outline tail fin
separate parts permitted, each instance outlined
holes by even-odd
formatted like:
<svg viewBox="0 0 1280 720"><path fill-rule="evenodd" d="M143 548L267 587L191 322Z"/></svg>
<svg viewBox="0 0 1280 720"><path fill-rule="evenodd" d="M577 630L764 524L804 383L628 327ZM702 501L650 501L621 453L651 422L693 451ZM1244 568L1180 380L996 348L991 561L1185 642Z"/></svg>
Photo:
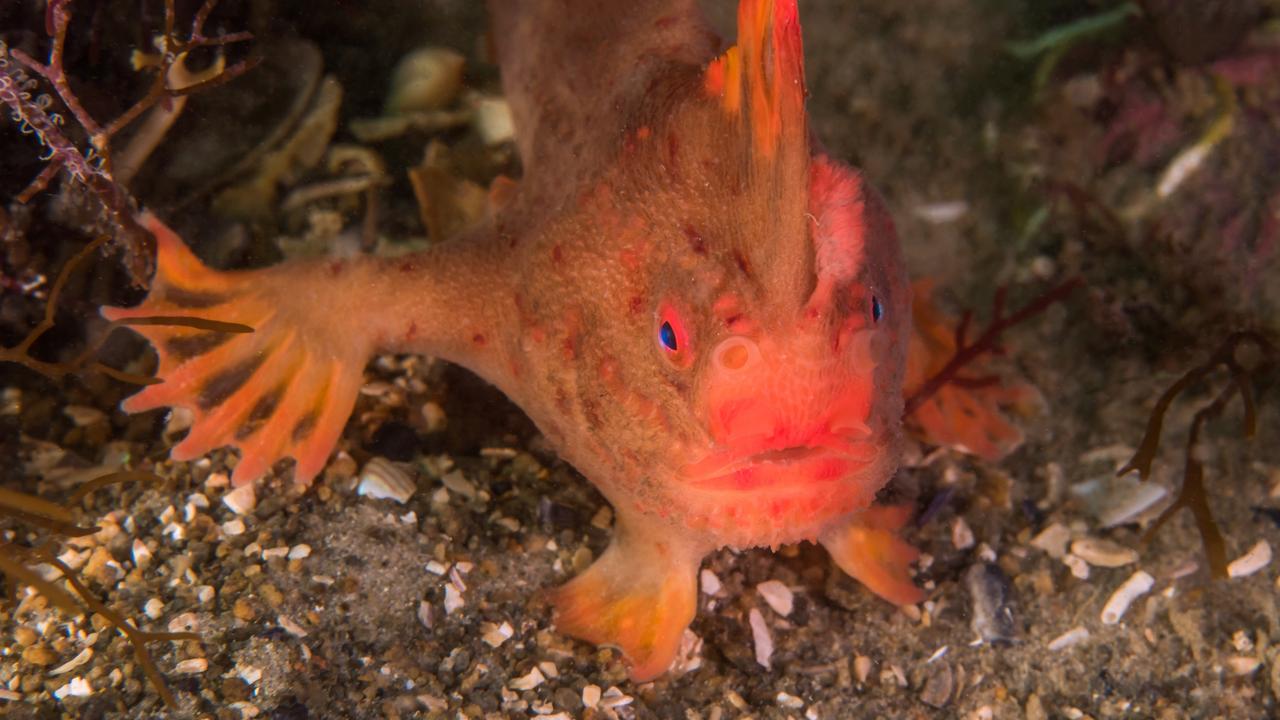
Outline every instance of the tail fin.
<svg viewBox="0 0 1280 720"><path fill-rule="evenodd" d="M262 476L277 459L296 458L295 482L308 485L324 466L354 405L369 350L343 332L341 321L325 317L323 307L288 278L288 268L219 273L203 265L184 245L178 235L149 213L142 222L157 237L158 267L151 291L142 304L132 308L107 307L101 311L112 322L157 316L200 318L251 326L255 332L242 334L189 327L137 324L133 328L152 343L160 360L156 375L163 381L127 399L121 407L131 413L165 406L188 407L196 416L188 436L170 451L174 460L190 460L226 444L241 449L241 458L233 473L233 484L241 485Z"/></svg>

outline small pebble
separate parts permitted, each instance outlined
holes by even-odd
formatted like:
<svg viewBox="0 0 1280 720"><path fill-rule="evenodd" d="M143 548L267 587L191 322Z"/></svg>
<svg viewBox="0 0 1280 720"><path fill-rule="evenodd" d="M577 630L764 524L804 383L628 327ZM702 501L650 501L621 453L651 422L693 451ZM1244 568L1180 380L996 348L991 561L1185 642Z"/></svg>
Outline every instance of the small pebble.
<svg viewBox="0 0 1280 720"><path fill-rule="evenodd" d="M1227 658L1226 664L1233 674L1240 676L1252 674L1260 667L1261 661L1255 657L1238 655Z"/></svg>
<svg viewBox="0 0 1280 720"><path fill-rule="evenodd" d="M1229 563L1227 569L1229 577L1236 578L1252 575L1268 565L1272 559L1272 548L1266 540L1260 540L1247 552Z"/></svg>
<svg viewBox="0 0 1280 720"><path fill-rule="evenodd" d="M1012 590L1009 580L999 566L993 563L976 563L965 572L964 583L972 605L971 627L984 642L1012 642L1017 636L1016 624L1012 602Z"/></svg>
<svg viewBox="0 0 1280 720"><path fill-rule="evenodd" d="M1110 597L1105 604L1101 614L1101 621L1108 626L1119 622L1133 601L1149 591L1154 583L1154 578L1144 571L1139 570L1129 577Z"/></svg>
<svg viewBox="0 0 1280 720"><path fill-rule="evenodd" d="M603 695L599 705L603 708L612 708L623 707L632 703L635 699L630 696L625 694L615 686L611 686Z"/></svg>
<svg viewBox="0 0 1280 720"><path fill-rule="evenodd" d="M72 420L73 424L77 427L85 427L99 423L106 419L106 415L102 411L92 407L79 405L68 405L63 407L63 413Z"/></svg>
<svg viewBox="0 0 1280 720"><path fill-rule="evenodd" d="M452 583L445 586L445 598L443 603L447 616L451 614L465 605L465 601L461 594Z"/></svg>
<svg viewBox="0 0 1280 720"><path fill-rule="evenodd" d="M778 705L785 708L794 709L800 709L804 707L804 701L800 698L780 690L775 699Z"/></svg>
<svg viewBox="0 0 1280 720"><path fill-rule="evenodd" d="M277 617L277 622L279 626L292 636L302 638L307 637L309 633L306 629L286 615L281 615Z"/></svg>
<svg viewBox="0 0 1280 720"><path fill-rule="evenodd" d="M171 619L168 625L169 632L198 632L201 628L201 623L199 617L196 613L189 612L185 612Z"/></svg>
<svg viewBox="0 0 1280 720"><path fill-rule="evenodd" d="M1094 567L1114 568L1121 567L1137 562L1139 558L1137 551L1108 540L1097 538L1083 538L1073 542L1071 546L1071 553Z"/></svg>
<svg viewBox="0 0 1280 720"><path fill-rule="evenodd" d="M854 658L854 674L859 684L865 684L873 666L873 661L867 656L859 655Z"/></svg>
<svg viewBox="0 0 1280 720"><path fill-rule="evenodd" d="M175 665L174 670L175 674L188 675L200 674L207 671L208 667L208 660L205 658L194 658L181 661Z"/></svg>
<svg viewBox="0 0 1280 720"><path fill-rule="evenodd" d="M1049 642L1047 648L1051 651L1058 651L1075 645L1088 639L1090 635L1088 629L1082 626L1078 626L1063 633Z"/></svg>
<svg viewBox="0 0 1280 720"><path fill-rule="evenodd" d="M1066 552L1067 546L1070 540L1071 532L1066 526L1059 523L1052 523L1029 541L1031 545L1045 552L1054 559L1060 559Z"/></svg>
<svg viewBox="0 0 1280 720"><path fill-rule="evenodd" d="M944 662L937 665L933 671L929 674L921 691L920 698L923 703L937 709L941 709L947 705L951 697L955 685L954 674L949 664Z"/></svg>
<svg viewBox="0 0 1280 720"><path fill-rule="evenodd" d="M290 552L290 548L287 546L277 546L277 547L265 549L262 552L262 556L264 560L279 559L287 557Z"/></svg>
<svg viewBox="0 0 1280 720"><path fill-rule="evenodd" d="M30 664L43 667L53 664L57 659L57 655L45 645L33 645L26 648L22 653L22 659L26 662Z"/></svg>
<svg viewBox="0 0 1280 720"><path fill-rule="evenodd" d="M87 697L93 695L93 687L83 678L77 677L53 692L54 697L60 700L70 697Z"/></svg>
<svg viewBox="0 0 1280 720"><path fill-rule="evenodd" d="M509 685L512 689L519 690L530 690L537 687L545 682L545 678L541 671L535 666L525 675L511 681Z"/></svg>
<svg viewBox="0 0 1280 720"><path fill-rule="evenodd" d="M703 569L700 574L700 583L702 592L709 596L713 596L718 595L722 588L722 584L718 577L714 572L709 569Z"/></svg>
<svg viewBox="0 0 1280 720"><path fill-rule="evenodd" d="M222 501L232 512L238 515L244 515L253 511L256 506L256 492L254 483L248 483L229 492L223 496Z"/></svg>
<svg viewBox="0 0 1280 720"><path fill-rule="evenodd" d="M1062 558L1063 564L1069 568L1073 576L1082 580L1087 580L1090 575L1090 566L1085 560L1073 554L1069 553Z"/></svg>
<svg viewBox="0 0 1280 720"><path fill-rule="evenodd" d="M584 687L582 691L582 701L584 706L589 709L596 708L601 698L601 689L598 685L590 684Z"/></svg>
<svg viewBox="0 0 1280 720"><path fill-rule="evenodd" d="M951 530L952 544L958 550L965 550L971 548L976 544L976 540L971 528L963 517L956 517L952 524Z"/></svg>
<svg viewBox="0 0 1280 720"><path fill-rule="evenodd" d="M143 610L144 614L149 618L153 620L158 620L163 614L164 608L164 604L159 598L150 598L145 604Z"/></svg>
<svg viewBox="0 0 1280 720"><path fill-rule="evenodd" d="M758 608L750 608L748 617L753 639L755 651L755 658L758 664L767 669L771 669L771 658L774 648L772 637L765 620Z"/></svg>
<svg viewBox="0 0 1280 720"><path fill-rule="evenodd" d="M504 621L501 625L488 624L488 627L483 634L483 640L492 647L496 648L502 645L513 636L514 632L512 627L509 623Z"/></svg>
<svg viewBox="0 0 1280 720"><path fill-rule="evenodd" d="M792 591L782 582L775 580L769 580L756 585L757 591L771 608L781 616L786 617L790 615L794 607L794 597Z"/></svg>
<svg viewBox="0 0 1280 720"><path fill-rule="evenodd" d="M482 139L487 145L491 146L512 140L514 136L514 123L510 107L505 98L479 96L473 103L474 118L473 125Z"/></svg>
<svg viewBox="0 0 1280 720"><path fill-rule="evenodd" d="M290 548L287 556L289 560L297 560L304 559L310 556L312 549L308 544L300 544Z"/></svg>
<svg viewBox="0 0 1280 720"><path fill-rule="evenodd" d="M245 532L246 526L242 520L236 518L223 523L220 527L224 535L231 537L239 536Z"/></svg>
<svg viewBox="0 0 1280 720"><path fill-rule="evenodd" d="M417 616L421 624L428 629L432 628L433 623L432 610L430 603L424 601L420 601L417 610Z"/></svg>
<svg viewBox="0 0 1280 720"><path fill-rule="evenodd" d="M417 489L414 479L402 468L386 458L374 456L361 471L357 494L375 499L389 499L401 504L407 502Z"/></svg>
<svg viewBox="0 0 1280 720"><path fill-rule="evenodd" d="M1156 483L1143 481L1130 474L1120 477L1109 476L1076 484L1071 488L1071 492L1082 500L1089 512L1095 516L1104 529L1129 522L1153 506L1168 494L1168 489Z"/></svg>
<svg viewBox="0 0 1280 720"><path fill-rule="evenodd" d="M50 671L50 675L55 676L65 674L72 671L88 662L92 658L94 653L92 648L84 648L76 657L60 666Z"/></svg>
<svg viewBox="0 0 1280 720"><path fill-rule="evenodd" d="M149 566L153 556L151 551L141 539L135 538L132 545L132 555L135 567L141 569L145 569Z"/></svg>

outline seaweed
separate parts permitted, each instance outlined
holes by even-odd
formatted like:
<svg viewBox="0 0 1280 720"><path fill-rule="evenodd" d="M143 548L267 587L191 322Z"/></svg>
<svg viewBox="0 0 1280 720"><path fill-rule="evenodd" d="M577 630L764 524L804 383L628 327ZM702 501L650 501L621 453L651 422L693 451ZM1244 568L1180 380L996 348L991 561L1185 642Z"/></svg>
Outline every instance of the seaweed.
<svg viewBox="0 0 1280 720"><path fill-rule="evenodd" d="M176 708L176 700L164 681L147 646L152 643L201 639L196 632L145 631L96 597L77 573L57 557L51 539L29 547L21 546L13 542L0 542L0 572L16 583L29 586L59 608L73 616L87 612L101 615L128 640L140 667L167 706ZM101 476L85 484L72 494L64 506L35 496L0 488L0 515L47 529L56 535L73 538L98 532L98 527L76 525L71 507L94 491L107 485L140 480L164 482L152 473L125 471ZM42 563L50 565L71 588L70 593L53 580L47 579L35 567Z"/></svg>
<svg viewBox="0 0 1280 720"><path fill-rule="evenodd" d="M1222 342L1205 362L1190 369L1176 381L1158 398L1150 415L1145 433L1133 457L1117 473L1118 477L1136 471L1142 480L1148 480L1159 446L1165 417L1172 403L1182 394L1220 369L1228 374L1228 384L1193 414L1184 451L1183 483L1173 503L1164 510L1144 535L1144 542L1149 542L1160 528L1179 511L1185 508L1192 511L1212 574L1223 579L1228 576L1225 539L1213 516L1204 482L1205 475L1204 462L1199 453L1200 436L1205 423L1220 416L1238 394L1243 407L1242 436L1246 439L1252 438L1257 432L1257 403L1253 381L1279 360L1276 345L1259 331L1235 331Z"/></svg>
<svg viewBox="0 0 1280 720"><path fill-rule="evenodd" d="M20 364L51 379L58 379L67 375L88 371L100 372L120 381L138 385L153 384L160 381L155 378L128 373L94 359L113 331L121 326L164 325L221 332L238 333L253 332L252 328L242 324L187 317L165 316L153 316L129 318L111 322L97 340L71 359L63 362L55 362L38 359L31 354L31 349L42 336L54 327L60 296L72 272L107 241L107 236L101 236L84 247L66 263L56 279L49 293L42 320L14 347L0 347L0 361Z"/></svg>
<svg viewBox="0 0 1280 720"><path fill-rule="evenodd" d="M75 572L57 557L54 537L28 547L12 542L0 542L0 574L17 584L30 586L56 606L73 615L87 611L101 615L130 642L140 667L165 703L172 708L176 703L147 648L150 643L199 639L198 633L145 631L97 598ZM157 316L133 318L111 323L95 342L70 360L62 362L42 360L31 355L31 347L54 326L58 306L69 277L89 257L105 243L106 237L100 237L83 248L62 267L47 296L43 318L16 346L0 349L0 361L20 364L51 379L84 372L100 372L120 381L137 384L148 384L156 381L113 368L95 359L96 354L113 330L124 325L170 325L224 332L251 332L252 328L240 324L198 319ZM98 477L83 484L62 505L37 496L0 487L0 517L7 517L31 527L41 528L57 538L80 537L95 533L99 528L77 524L72 508L105 485L137 481L164 482L159 476L144 471L122 471ZM70 587L70 591L43 576L35 567L42 563L56 569Z"/></svg>
<svg viewBox="0 0 1280 720"><path fill-rule="evenodd" d="M0 40L0 99L24 134L34 134L46 152L44 168L15 199L25 205L64 171L74 187L86 191L99 203L99 224L121 252L134 285L145 287L154 267L154 240L137 220L137 202L123 185L176 119L185 96L232 80L256 65L254 57L227 67L220 53L213 65L201 73L189 70L185 64L190 53L201 48L220 48L252 39L246 32L205 36L203 27L220 0L206 0L197 11L185 38L177 34L175 0L164 0L164 30L155 40L156 54L134 52L134 67L155 73L147 93L109 122L100 123L88 112L72 89L63 60L74 0L48 0L44 27L51 41L46 62L40 62L18 48L10 49ZM119 178L113 172L113 139L153 107L158 111L157 121L138 131L124 152L127 158ZM36 94L42 78L89 139L89 148L83 153L62 129L67 122L54 108L54 99L48 94Z"/></svg>
<svg viewBox="0 0 1280 720"><path fill-rule="evenodd" d="M911 393L905 400L903 416L909 416L948 383L973 388L995 383L998 379L991 377L971 378L960 375L961 371L983 355L1003 352L999 343L1001 334L1043 312L1052 305L1062 301L1085 283L1083 277L1075 276L1044 291L1028 304L1009 315L1004 314L1008 287L998 288L993 299L991 318L977 339L969 342L968 331L973 319L972 310L966 310L955 330L955 349L949 361Z"/></svg>

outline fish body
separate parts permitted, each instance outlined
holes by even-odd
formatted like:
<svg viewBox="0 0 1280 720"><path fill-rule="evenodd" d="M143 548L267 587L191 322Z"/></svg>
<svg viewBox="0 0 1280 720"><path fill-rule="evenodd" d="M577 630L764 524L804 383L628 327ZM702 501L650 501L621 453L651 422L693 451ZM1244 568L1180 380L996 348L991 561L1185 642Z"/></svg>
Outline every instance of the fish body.
<svg viewBox="0 0 1280 720"><path fill-rule="evenodd" d="M183 405L196 412L191 432L171 453L181 461L226 444L241 448L234 483L251 482L284 456L296 458L295 480L306 484L322 469L351 412L367 357L376 352L426 353L466 366L501 389L526 412L560 454L601 490L616 509L615 538L595 565L552 594L558 628L577 637L622 647L637 681L658 676L669 666L696 608L696 573L701 558L714 549L819 541L843 569L892 602L913 603L922 597L907 572L917 553L895 536L906 510L872 505L899 462L905 354L911 319L911 298L894 228L880 198L855 170L826 155L811 140L806 121L801 32L795 0L740 0L737 43L727 47L703 23L692 0L490 0L493 32L525 171L519 185L479 226L413 257L296 262L253 271L219 272L204 267L154 216L145 220L158 237L159 267L150 296L137 308L107 310L108 318L185 315L250 325L252 334L157 326L139 328L158 349L160 383L125 401L127 411Z"/></svg>

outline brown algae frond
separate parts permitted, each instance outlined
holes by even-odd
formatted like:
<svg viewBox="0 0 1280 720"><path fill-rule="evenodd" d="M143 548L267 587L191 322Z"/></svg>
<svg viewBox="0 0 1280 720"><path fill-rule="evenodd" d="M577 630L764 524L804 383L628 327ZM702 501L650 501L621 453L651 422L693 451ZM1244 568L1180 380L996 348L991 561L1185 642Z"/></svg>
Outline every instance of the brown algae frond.
<svg viewBox="0 0 1280 720"><path fill-rule="evenodd" d="M1276 345L1257 331L1238 331L1228 336L1205 362L1190 369L1160 396L1151 412L1146 431L1134 456L1116 475L1122 475L1136 471L1141 479L1149 479L1152 465L1157 453L1165 417L1172 403L1185 391L1219 370L1225 370L1228 376L1228 384L1193 415L1184 452L1184 477L1179 493L1172 504L1162 512L1143 538L1147 542L1179 510L1186 508L1192 511L1213 576L1224 578L1228 576L1225 540L1209 506L1204 480L1204 463L1199 449L1200 437L1205 423L1220 416L1238 394L1243 407L1242 436L1247 439L1255 436L1257 428L1257 404L1253 381L1279 360Z"/></svg>

